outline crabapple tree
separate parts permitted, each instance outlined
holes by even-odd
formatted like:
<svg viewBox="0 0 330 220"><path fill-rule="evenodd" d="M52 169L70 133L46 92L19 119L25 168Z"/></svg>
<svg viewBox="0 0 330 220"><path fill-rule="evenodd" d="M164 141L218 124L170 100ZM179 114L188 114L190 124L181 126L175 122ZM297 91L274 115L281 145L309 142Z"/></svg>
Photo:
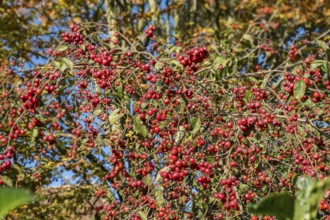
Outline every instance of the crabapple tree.
<svg viewBox="0 0 330 220"><path fill-rule="evenodd" d="M276 40L276 36L281 34L281 23L272 20L274 9L267 7L260 11L254 21L243 32L236 23L226 29L225 40L213 42L208 40L169 43L158 37L158 25L148 25L140 35L133 37L116 30L111 37L106 34L108 26L101 24L93 24L93 31L89 32L90 25L73 24L69 30L60 34L61 43L47 51L48 60L46 64L24 72L24 76L19 76L6 65L0 70L4 79L1 83L0 166L0 185L26 187L38 194L43 194L44 186L61 179L64 172L69 172L74 184L73 193L65 193L55 199L48 199L48 209L42 201L24 207L24 214L34 218L61 216L75 218L78 214L91 215L98 219L187 219L260 218L249 213L247 207L270 193L284 191L295 194L297 177L309 176L317 181L329 176L329 115L330 69L329 30L319 30L312 33L307 29L302 29L299 37ZM319 216L328 216L330 207L325 198L319 206ZM14 218L21 215L19 210L8 215ZM262 219L274 219L271 215Z"/></svg>

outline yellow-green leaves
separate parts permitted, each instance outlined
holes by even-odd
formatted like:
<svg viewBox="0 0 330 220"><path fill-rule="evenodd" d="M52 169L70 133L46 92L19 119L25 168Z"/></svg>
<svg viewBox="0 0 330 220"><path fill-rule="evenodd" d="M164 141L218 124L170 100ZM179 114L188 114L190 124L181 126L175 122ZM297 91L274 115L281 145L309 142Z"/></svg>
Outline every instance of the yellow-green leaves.
<svg viewBox="0 0 330 220"><path fill-rule="evenodd" d="M33 196L24 189L14 188L0 188L0 218L4 218L7 213L12 210L19 206L28 202L30 202L33 200Z"/></svg>
<svg viewBox="0 0 330 220"><path fill-rule="evenodd" d="M112 111L110 115L109 116L109 121L110 125L115 124L118 120L124 116L124 113L119 113L120 109L115 109L117 110Z"/></svg>
<svg viewBox="0 0 330 220"><path fill-rule="evenodd" d="M140 134L144 137L148 136L147 135L147 129L139 117L135 117L133 124L133 127L134 131L135 131Z"/></svg>
<svg viewBox="0 0 330 220"><path fill-rule="evenodd" d="M306 85L304 81L305 80L300 80L296 82L294 86L294 96L299 102L304 95L306 90Z"/></svg>
<svg viewBox="0 0 330 220"><path fill-rule="evenodd" d="M56 61L53 61L53 65L60 71L62 72L66 70L67 69L68 69L72 70L73 68L73 62L67 58L62 58L60 62Z"/></svg>
<svg viewBox="0 0 330 220"><path fill-rule="evenodd" d="M190 129L190 133L192 134L196 134L199 130L201 126L201 119L199 118L194 118L191 120Z"/></svg>
<svg viewBox="0 0 330 220"><path fill-rule="evenodd" d="M266 197L262 199L256 204L249 207L248 211L251 213L255 214L270 215L275 216L279 220L286 220L293 219L294 212L295 208L295 198L291 195L289 193L283 192L285 193L274 194Z"/></svg>

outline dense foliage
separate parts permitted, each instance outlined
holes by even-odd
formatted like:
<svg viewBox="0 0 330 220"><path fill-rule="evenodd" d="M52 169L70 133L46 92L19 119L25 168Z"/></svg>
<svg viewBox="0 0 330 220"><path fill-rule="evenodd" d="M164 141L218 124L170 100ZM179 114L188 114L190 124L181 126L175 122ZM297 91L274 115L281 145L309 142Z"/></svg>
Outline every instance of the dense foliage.
<svg viewBox="0 0 330 220"><path fill-rule="evenodd" d="M25 217L36 219L55 218L77 218L82 213L98 219L185 219L259 218L248 213L248 207L270 193L283 191L295 194L297 177L309 176L318 181L329 176L329 103L330 79L329 18L330 8L327 1L277 1L229 1L223 4L216 1L173 1L105 1L101 3L80 1L87 11L99 10L93 21L86 15L68 29L51 38L52 47L45 52L39 43L34 49L48 59L45 64L26 70L28 64L9 59L21 55L5 40L14 37L7 32L0 42L5 42L8 62L3 62L0 71L1 80L0 169L0 184L28 188L37 194L44 195L44 199L23 208ZM68 187L67 192L49 196L45 187L62 178L68 170L74 187ZM62 21L61 28L68 22L61 13L67 13L64 1L62 9L53 8L51 15ZM330 208L325 198L320 204L319 218L328 217ZM22 218L22 209L8 215L12 218ZM33 49L33 38L23 40ZM25 53L24 60L34 60ZM139 9L145 10L139 18ZM269 215L263 219L273 219ZM187 16L179 17L180 12Z"/></svg>

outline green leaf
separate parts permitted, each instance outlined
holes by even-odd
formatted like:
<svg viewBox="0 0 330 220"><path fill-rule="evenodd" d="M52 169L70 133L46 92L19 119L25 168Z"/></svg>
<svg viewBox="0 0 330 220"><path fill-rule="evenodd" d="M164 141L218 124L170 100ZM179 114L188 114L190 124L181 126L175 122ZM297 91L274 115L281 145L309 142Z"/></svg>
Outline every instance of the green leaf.
<svg viewBox="0 0 330 220"><path fill-rule="evenodd" d="M39 133L37 128L34 128L32 132L30 146L33 146L31 147L35 146L37 137L38 137L38 133Z"/></svg>
<svg viewBox="0 0 330 220"><path fill-rule="evenodd" d="M313 181L313 182L308 190L310 190L308 203L311 217L311 219L317 219L318 208L321 201L322 200L325 193L330 187L330 177L320 181Z"/></svg>
<svg viewBox="0 0 330 220"><path fill-rule="evenodd" d="M53 61L53 65L57 68L59 68L61 64L59 63L61 62Z"/></svg>
<svg viewBox="0 0 330 220"><path fill-rule="evenodd" d="M100 115L103 111L102 109L96 109L98 110L94 110L93 115L96 116Z"/></svg>
<svg viewBox="0 0 330 220"><path fill-rule="evenodd" d="M167 122L165 121L164 121L160 123L159 128L162 129L166 127L167 126Z"/></svg>
<svg viewBox="0 0 330 220"><path fill-rule="evenodd" d="M169 50L169 52L167 53L172 54L174 52L177 54L181 51L182 47L178 46L172 46Z"/></svg>
<svg viewBox="0 0 330 220"><path fill-rule="evenodd" d="M312 107L313 103L309 97L305 102L303 102L304 105L308 107Z"/></svg>
<svg viewBox="0 0 330 220"><path fill-rule="evenodd" d="M67 50L68 48L68 46L66 45L61 45L57 50L61 52Z"/></svg>
<svg viewBox="0 0 330 220"><path fill-rule="evenodd" d="M244 49L242 47L238 46L233 49L237 52L242 52Z"/></svg>
<svg viewBox="0 0 330 220"><path fill-rule="evenodd" d="M116 94L117 96L118 94L119 98L124 98L124 94L122 86L116 86L115 88ZM121 81L117 80L116 83ZM98 84L96 83L95 83L96 85Z"/></svg>
<svg viewBox="0 0 330 220"><path fill-rule="evenodd" d="M318 210L319 204L323 197L325 193L330 187L330 178L325 179L320 181L316 181L307 176L303 176L305 177L299 177L296 183L296 185L298 189L296 193L297 200L300 206L301 206L301 210L295 212L295 220L304 219L309 220L313 219L317 219Z"/></svg>
<svg viewBox="0 0 330 220"><path fill-rule="evenodd" d="M243 39L247 40L252 46L253 44L253 39L251 35L249 34L244 34L243 37Z"/></svg>
<svg viewBox="0 0 330 220"><path fill-rule="evenodd" d="M183 68L181 64L180 65L179 61L175 60L171 60L170 63L173 69L174 68L181 69L182 71Z"/></svg>
<svg viewBox="0 0 330 220"><path fill-rule="evenodd" d="M139 133L145 138L147 134L147 129L143 124L143 123L138 116L136 117L135 118L133 122L133 126L134 132L135 130L138 134Z"/></svg>
<svg viewBox="0 0 330 220"><path fill-rule="evenodd" d="M210 66L211 64L211 62L207 60L206 60L203 65L206 66Z"/></svg>
<svg viewBox="0 0 330 220"><path fill-rule="evenodd" d="M306 84L305 84L304 80L301 80L297 81L294 87L294 96L299 102L303 96L304 96L306 88Z"/></svg>
<svg viewBox="0 0 330 220"><path fill-rule="evenodd" d="M173 15L174 19L173 17L174 23L174 27L176 30L178 26L180 21L180 17L178 11L179 10L174 10L174 17Z"/></svg>
<svg viewBox="0 0 330 220"><path fill-rule="evenodd" d="M61 72L65 71L68 67L67 66L64 62L61 62L58 68Z"/></svg>
<svg viewBox="0 0 330 220"><path fill-rule="evenodd" d="M71 61L67 58L62 58L62 62L64 62L71 71L73 68L73 62Z"/></svg>
<svg viewBox="0 0 330 220"><path fill-rule="evenodd" d="M182 141L185 136L186 132L184 126L180 126L177 131L175 135L174 136L174 144L176 145L180 142Z"/></svg>
<svg viewBox="0 0 330 220"><path fill-rule="evenodd" d="M216 70L218 68L220 64L223 64L224 58L222 57L216 57L218 58L214 59L213 64L213 66ZM224 64L223 66L225 67Z"/></svg>
<svg viewBox="0 0 330 220"><path fill-rule="evenodd" d="M109 201L113 201L114 197L114 195L109 191L108 191L106 196Z"/></svg>
<svg viewBox="0 0 330 220"><path fill-rule="evenodd" d="M317 69L317 68L326 64L326 61L324 60L316 60L312 62L311 67L312 70Z"/></svg>
<svg viewBox="0 0 330 220"><path fill-rule="evenodd" d="M81 47L80 48L84 51L86 50L86 46L83 44L79 46Z"/></svg>
<svg viewBox="0 0 330 220"><path fill-rule="evenodd" d="M158 70L163 69L164 65L163 62L157 62L154 67Z"/></svg>
<svg viewBox="0 0 330 220"><path fill-rule="evenodd" d="M64 141L62 141L58 138L56 138L56 142L57 142L56 146L58 150L59 150L61 154L65 154L66 152L66 145L62 142Z"/></svg>
<svg viewBox="0 0 330 220"><path fill-rule="evenodd" d="M147 185L145 186L150 186L148 187L152 186L152 178L151 174L149 174L145 176L143 181L145 181L143 182Z"/></svg>
<svg viewBox="0 0 330 220"><path fill-rule="evenodd" d="M248 139L254 143L258 143L258 140L254 137L248 137Z"/></svg>
<svg viewBox="0 0 330 220"><path fill-rule="evenodd" d="M296 183L297 188L301 191L301 190L304 191L309 187L311 186L312 182L312 181L311 177L307 176L302 176L304 177L298 177L298 179Z"/></svg>
<svg viewBox="0 0 330 220"><path fill-rule="evenodd" d="M204 213L200 210L202 209L199 209L197 215L198 218L201 219L205 219Z"/></svg>
<svg viewBox="0 0 330 220"><path fill-rule="evenodd" d="M293 220L300 220L305 218L304 212L304 208L296 198L295 201L295 208L294 213Z"/></svg>
<svg viewBox="0 0 330 220"><path fill-rule="evenodd" d="M302 177L298 177L296 182L296 186L298 189L296 193L297 202L302 206L302 211L304 218L306 217L307 219L310 218L309 215L310 210L308 205L308 201L310 196L310 191L312 183L312 179L308 176L304 176Z"/></svg>
<svg viewBox="0 0 330 220"><path fill-rule="evenodd" d="M139 217L143 220L147 220L147 216L143 211L139 211L138 213Z"/></svg>
<svg viewBox="0 0 330 220"><path fill-rule="evenodd" d="M324 50L325 50L325 51L329 49L329 45L325 42L320 40L316 40L318 45Z"/></svg>
<svg viewBox="0 0 330 220"><path fill-rule="evenodd" d="M89 140L89 138L85 138L81 141L81 145L82 145L88 142Z"/></svg>
<svg viewBox="0 0 330 220"><path fill-rule="evenodd" d="M99 135L95 140L95 143L99 146L104 146L105 144L103 138L102 139Z"/></svg>
<svg viewBox="0 0 330 220"><path fill-rule="evenodd" d="M18 164L14 164L13 167L19 174L23 174L23 170L20 168Z"/></svg>
<svg viewBox="0 0 330 220"><path fill-rule="evenodd" d="M10 187L14 186L13 185L12 180L7 176L1 176L0 179L2 179L3 182Z"/></svg>
<svg viewBox="0 0 330 220"><path fill-rule="evenodd" d="M163 186L160 185L156 188L155 193L156 203L158 207L162 207L164 204L163 190L164 190Z"/></svg>
<svg viewBox="0 0 330 220"><path fill-rule="evenodd" d="M246 90L244 94L244 98L245 97L247 102L249 102L251 99L253 95L253 94L250 90Z"/></svg>
<svg viewBox="0 0 330 220"><path fill-rule="evenodd" d="M14 188L0 188L0 217L4 218L7 213L12 210L25 203L29 202L33 200L33 196L24 189Z"/></svg>
<svg viewBox="0 0 330 220"><path fill-rule="evenodd" d="M119 114L117 113L121 110L119 109L115 109L117 110L112 111L110 115L109 116L109 121L110 125L111 125L117 122L120 118L124 116L124 113Z"/></svg>
<svg viewBox="0 0 330 220"><path fill-rule="evenodd" d="M201 119L199 118L193 118L190 125L190 133L195 134L198 132L201 126Z"/></svg>
<svg viewBox="0 0 330 220"><path fill-rule="evenodd" d="M286 192L283 193L275 194L266 197L260 200L257 204L249 206L248 209L249 212L254 214L267 215L276 216L277 220L282 220L293 219L294 214L295 210L295 199L293 196Z"/></svg>
<svg viewBox="0 0 330 220"><path fill-rule="evenodd" d="M230 58L227 59L223 61L223 65L224 67L228 65L229 67L232 63L232 62Z"/></svg>

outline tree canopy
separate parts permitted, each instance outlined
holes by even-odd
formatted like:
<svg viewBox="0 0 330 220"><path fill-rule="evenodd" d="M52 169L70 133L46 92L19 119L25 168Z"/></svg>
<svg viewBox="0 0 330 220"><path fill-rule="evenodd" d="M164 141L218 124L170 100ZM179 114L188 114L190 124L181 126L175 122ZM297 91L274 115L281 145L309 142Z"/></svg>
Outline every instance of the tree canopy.
<svg viewBox="0 0 330 220"><path fill-rule="evenodd" d="M40 196L39 200L9 213L8 218L55 219L76 219L86 216L97 219L267 219L272 216L254 216L248 208L270 193L287 192L294 195L298 188L297 179L307 175L316 180L322 180L329 176L330 119L329 115L330 69L330 2L322 0L280 0L276 1L242 0L225 1L207 0L196 1L138 0L71 1L67 0L31 1L3 1L0 5L1 88L0 93L0 184L10 187L23 187ZM313 209L319 218L328 218L330 207L325 199ZM57 189L50 188L56 182L68 185Z"/></svg>

